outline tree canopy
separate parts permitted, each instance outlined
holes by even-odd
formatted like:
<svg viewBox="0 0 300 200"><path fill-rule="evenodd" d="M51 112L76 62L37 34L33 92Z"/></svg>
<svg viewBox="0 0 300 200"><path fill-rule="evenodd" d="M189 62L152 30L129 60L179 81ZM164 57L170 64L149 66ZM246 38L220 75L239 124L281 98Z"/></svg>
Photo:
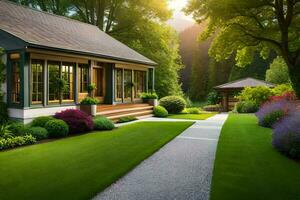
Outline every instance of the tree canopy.
<svg viewBox="0 0 300 200"><path fill-rule="evenodd" d="M257 51L264 59L269 56L271 50L275 50L277 54L282 56L288 67L293 86L299 97L300 95L300 0L253 0L249 1L233 0L190 0L185 10L186 14L192 14L195 19L199 22L208 21L209 24L206 30L201 36L203 40L212 36L216 35L209 52L211 56L215 57L217 61L225 59L229 59L232 55L236 55L236 62L238 66L244 66L251 63Z"/></svg>

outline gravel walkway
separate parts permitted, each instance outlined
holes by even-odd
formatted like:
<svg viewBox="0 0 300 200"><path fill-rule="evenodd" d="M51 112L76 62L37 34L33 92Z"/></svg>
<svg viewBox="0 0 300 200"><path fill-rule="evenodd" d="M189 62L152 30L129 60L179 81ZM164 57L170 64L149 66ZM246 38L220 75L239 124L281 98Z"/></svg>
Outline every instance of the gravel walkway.
<svg viewBox="0 0 300 200"><path fill-rule="evenodd" d="M210 187L213 167L218 138L222 127L227 118L227 114L219 114L204 121L198 121L192 126L149 158L143 162L133 170L94 198L96 200L167 200L171 199L182 200L209 200ZM142 121L150 121L155 120L150 118ZM167 120L176 123L177 120Z"/></svg>

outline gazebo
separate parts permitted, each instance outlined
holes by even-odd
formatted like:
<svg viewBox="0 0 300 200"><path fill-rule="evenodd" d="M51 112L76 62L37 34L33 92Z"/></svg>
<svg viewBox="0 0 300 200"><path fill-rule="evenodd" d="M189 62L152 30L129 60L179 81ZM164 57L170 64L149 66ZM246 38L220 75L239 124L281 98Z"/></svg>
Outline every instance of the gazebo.
<svg viewBox="0 0 300 200"><path fill-rule="evenodd" d="M275 87L275 85L271 83L265 82L265 81L252 78L245 78L243 79L242 79L231 82L221 85L214 87L214 88L218 93L222 95L222 100L221 104L222 104L223 111L227 112L233 109L235 104L237 100L233 97L240 92L246 87L255 87L262 86L271 87Z"/></svg>

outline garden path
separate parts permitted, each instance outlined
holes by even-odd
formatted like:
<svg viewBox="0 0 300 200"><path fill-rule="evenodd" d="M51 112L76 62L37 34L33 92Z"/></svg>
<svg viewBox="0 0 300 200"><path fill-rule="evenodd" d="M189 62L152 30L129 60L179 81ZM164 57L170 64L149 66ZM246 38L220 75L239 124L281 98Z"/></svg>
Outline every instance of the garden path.
<svg viewBox="0 0 300 200"><path fill-rule="evenodd" d="M193 125L149 158L144 161L138 166L126 175L94 198L96 200L161 200L176 199L181 200L192 199L208 200L209 198L213 167L218 139L223 125L229 115L226 114L219 114L206 120L199 120ZM188 121L186 120L162 119L155 118L148 118L141 121L175 121Z"/></svg>

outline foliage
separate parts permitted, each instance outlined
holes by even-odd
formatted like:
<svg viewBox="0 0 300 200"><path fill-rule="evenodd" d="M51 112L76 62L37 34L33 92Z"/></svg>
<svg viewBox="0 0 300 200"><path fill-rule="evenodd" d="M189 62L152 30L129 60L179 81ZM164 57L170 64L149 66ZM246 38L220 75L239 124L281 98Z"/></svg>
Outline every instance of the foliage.
<svg viewBox="0 0 300 200"><path fill-rule="evenodd" d="M285 114L283 110L275 110L277 111L272 111L274 112L269 113L265 116L261 125L264 127L272 128L274 124L275 124L283 118Z"/></svg>
<svg viewBox="0 0 300 200"><path fill-rule="evenodd" d="M38 117L32 120L34 121L31 122L31 126L36 127L41 127L45 128L46 123L51 120L54 119L52 116L41 116L43 117Z"/></svg>
<svg viewBox="0 0 300 200"><path fill-rule="evenodd" d="M162 117L163 118L168 116L168 112L164 107L160 106L156 106L155 108L154 106L154 116L157 117Z"/></svg>
<svg viewBox="0 0 300 200"><path fill-rule="evenodd" d="M4 138L4 139L8 138L13 137L13 133L11 132L9 128L11 127L9 126L11 125L7 124L3 123L5 124L0 124L0 138Z"/></svg>
<svg viewBox="0 0 300 200"><path fill-rule="evenodd" d="M62 120L67 123L67 124L69 127L69 132L70 134L83 133L94 130L93 129L93 121L92 117L82 111L81 111L77 109L67 109L54 115L54 118Z"/></svg>
<svg viewBox="0 0 300 200"><path fill-rule="evenodd" d="M207 100L208 104L214 105L220 103L220 102L222 98L216 91L211 91L207 96Z"/></svg>
<svg viewBox="0 0 300 200"><path fill-rule="evenodd" d="M2 103L0 99L0 124L6 123L7 122L9 118L8 113L7 104L3 102ZM1 89L1 85L0 87Z"/></svg>
<svg viewBox="0 0 300 200"><path fill-rule="evenodd" d="M95 84L91 84L87 86L87 90L91 98L92 97L93 99L94 95L94 91L97 89Z"/></svg>
<svg viewBox="0 0 300 200"><path fill-rule="evenodd" d="M272 101L286 100L291 101L295 101L297 98L294 92L286 92L279 96L271 96L269 99L269 101L273 102Z"/></svg>
<svg viewBox="0 0 300 200"><path fill-rule="evenodd" d="M277 85L276 87L272 89L274 95L276 96L280 96L286 93L290 93L290 92L294 93L294 91L291 85L289 84L280 84L282 85Z"/></svg>
<svg viewBox="0 0 300 200"><path fill-rule="evenodd" d="M145 99L158 99L158 95L154 92L150 92L152 93L142 93L140 94L140 98Z"/></svg>
<svg viewBox="0 0 300 200"><path fill-rule="evenodd" d="M300 113L299 111L297 112L293 112L288 115L279 122L274 126L273 141L273 145L277 150L290 157L295 158L300 158Z"/></svg>
<svg viewBox="0 0 300 200"><path fill-rule="evenodd" d="M285 84L290 83L290 79L287 65L286 64L282 57L281 58L280 56L275 59L274 60L272 64L271 62L270 68L266 73L266 81L276 84Z"/></svg>
<svg viewBox="0 0 300 200"><path fill-rule="evenodd" d="M96 98L88 97L84 98L80 103L82 105L97 105L99 102Z"/></svg>
<svg viewBox="0 0 300 200"><path fill-rule="evenodd" d="M202 108L206 111L217 112L221 111L221 106L218 104L214 105L207 105Z"/></svg>
<svg viewBox="0 0 300 200"><path fill-rule="evenodd" d="M276 54L282 56L288 67L291 81L298 97L300 94L300 45L299 40L298 25L300 18L300 13L295 11L299 9L300 2L296 1L268 1L254 0L250 1L230 0L190 0L185 10L186 14L193 15L194 19L199 22L207 20L208 24L207 29L201 35L202 40L215 36L209 52L211 56L214 56L217 61L225 59L229 59L232 55L236 56L236 61L237 65L242 67L251 63L256 53L259 52L262 58L268 58L271 50L276 51Z"/></svg>
<svg viewBox="0 0 300 200"><path fill-rule="evenodd" d="M179 113L185 109L186 104L185 100L181 97L177 96L169 96L162 98L159 102L160 106L162 106L171 114L175 114Z"/></svg>
<svg viewBox="0 0 300 200"><path fill-rule="evenodd" d="M38 140L40 140L47 139L48 137L48 132L45 128L41 127L31 127L28 129L28 133Z"/></svg>
<svg viewBox="0 0 300 200"><path fill-rule="evenodd" d="M2 150L16 147L21 146L28 145L36 143L36 139L31 135L27 135L23 136L20 136L3 139L0 138L0 150Z"/></svg>
<svg viewBox="0 0 300 200"><path fill-rule="evenodd" d="M237 97L239 101L251 101L255 102L258 106L265 102L272 96L273 96L273 92L271 88L263 86L258 86L260 87L246 87Z"/></svg>
<svg viewBox="0 0 300 200"><path fill-rule="evenodd" d="M286 115L295 108L295 104L290 102L286 100L280 100L278 101L274 101L268 102L262 105L259 110L256 114L257 117L259 122L259 125L269 127L270 123L265 124L265 118L268 116L269 117L268 118L273 117L272 115L275 117L280 115L281 112L284 115ZM279 120L284 116L281 116ZM272 113L276 112L277 113L273 114ZM266 120L268 121L268 119Z"/></svg>
<svg viewBox="0 0 300 200"><path fill-rule="evenodd" d="M21 122L11 122L9 125L9 129L15 137L16 136L23 136L28 134L28 127L29 129L28 125L25 125Z"/></svg>
<svg viewBox="0 0 300 200"><path fill-rule="evenodd" d="M200 114L200 110L201 109L197 108L193 107L195 108L186 108L187 115L188 114Z"/></svg>
<svg viewBox="0 0 300 200"><path fill-rule="evenodd" d="M254 101L249 100L245 101L241 101L239 102L234 106L236 106L235 110L239 113L254 113L258 111L259 107L257 103Z"/></svg>
<svg viewBox="0 0 300 200"><path fill-rule="evenodd" d="M128 116L126 117L122 117L118 119L117 123L125 123L137 120L137 118L133 116Z"/></svg>
<svg viewBox="0 0 300 200"><path fill-rule="evenodd" d="M115 126L113 122L105 117L100 116L102 117L97 117L93 119L94 127L95 130L111 130L115 128Z"/></svg>
<svg viewBox="0 0 300 200"><path fill-rule="evenodd" d="M49 137L54 138L64 137L68 135L69 131L69 128L67 123L62 120L57 119L53 119L53 120L48 121L45 126L45 129L48 131Z"/></svg>

